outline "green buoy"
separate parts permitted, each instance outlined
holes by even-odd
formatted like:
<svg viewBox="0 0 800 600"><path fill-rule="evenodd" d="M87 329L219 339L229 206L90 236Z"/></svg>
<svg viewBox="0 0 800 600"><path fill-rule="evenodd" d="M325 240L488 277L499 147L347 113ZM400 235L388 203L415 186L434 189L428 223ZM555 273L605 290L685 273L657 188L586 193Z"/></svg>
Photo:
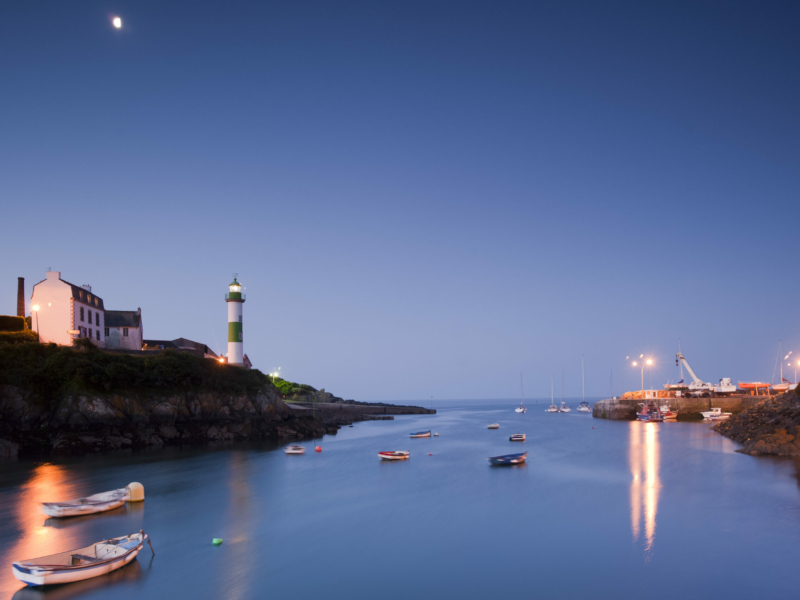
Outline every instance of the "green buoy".
<svg viewBox="0 0 800 600"><path fill-rule="evenodd" d="M215 546L221 545L223 543L223 539L221 538L213 538L212 543Z"/></svg>

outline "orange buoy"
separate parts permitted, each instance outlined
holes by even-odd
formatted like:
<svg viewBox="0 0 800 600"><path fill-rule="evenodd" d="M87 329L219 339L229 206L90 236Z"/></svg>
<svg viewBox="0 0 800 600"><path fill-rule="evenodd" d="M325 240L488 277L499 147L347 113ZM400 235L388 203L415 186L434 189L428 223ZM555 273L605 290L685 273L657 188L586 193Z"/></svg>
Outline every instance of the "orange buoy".
<svg viewBox="0 0 800 600"><path fill-rule="evenodd" d="M429 456L432 456L432 453L429 453Z"/></svg>
<svg viewBox="0 0 800 600"><path fill-rule="evenodd" d="M315 449L316 452L320 452L322 451L321 446L316 446Z"/></svg>

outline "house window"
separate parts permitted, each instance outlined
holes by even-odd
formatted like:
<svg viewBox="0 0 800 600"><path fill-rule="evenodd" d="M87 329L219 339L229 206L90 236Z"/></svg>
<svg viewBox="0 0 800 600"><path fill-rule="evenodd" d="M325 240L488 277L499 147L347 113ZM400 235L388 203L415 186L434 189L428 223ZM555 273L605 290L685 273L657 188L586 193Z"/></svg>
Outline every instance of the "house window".
<svg viewBox="0 0 800 600"><path fill-rule="evenodd" d="M93 336L92 330L90 327L88 330L88 336L90 340Z"/></svg>
<svg viewBox="0 0 800 600"><path fill-rule="evenodd" d="M80 319L83 323L84 319L85 321L84 316L84 308L82 307L80 307Z"/></svg>
<svg viewBox="0 0 800 600"><path fill-rule="evenodd" d="M99 341L100 339L100 332L99 328L96 332L96 340Z"/></svg>
<svg viewBox="0 0 800 600"><path fill-rule="evenodd" d="M105 337L108 337L109 335L109 328L107 327L105 328L104 329L104 333Z"/></svg>
<svg viewBox="0 0 800 600"><path fill-rule="evenodd" d="M95 315L96 323L95 323L99 328L99 312L96 312Z"/></svg>
<svg viewBox="0 0 800 600"><path fill-rule="evenodd" d="M90 310L88 310L88 321L90 325L92 322L92 311Z"/></svg>
<svg viewBox="0 0 800 600"><path fill-rule="evenodd" d="M128 328L123 328L123 337L128 337Z"/></svg>

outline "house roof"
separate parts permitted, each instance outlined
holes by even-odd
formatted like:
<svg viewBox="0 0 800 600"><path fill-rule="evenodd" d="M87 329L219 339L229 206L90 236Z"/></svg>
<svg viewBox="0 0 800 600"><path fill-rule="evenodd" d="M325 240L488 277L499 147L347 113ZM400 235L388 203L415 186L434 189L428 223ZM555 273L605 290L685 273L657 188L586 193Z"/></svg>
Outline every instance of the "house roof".
<svg viewBox="0 0 800 600"><path fill-rule="evenodd" d="M72 298L84 304L96 307L101 310L105 310L104 307L103 299L83 288L70 283L60 278L61 282L71 287Z"/></svg>
<svg viewBox="0 0 800 600"><path fill-rule="evenodd" d="M135 328L140 326L141 322L141 314L140 310L134 311L110 311L105 311L105 327L124 327Z"/></svg>
<svg viewBox="0 0 800 600"><path fill-rule="evenodd" d="M165 349L187 350L201 357L207 355L217 358L217 356L207 345L189 340L185 338L180 338L171 341L165 340L144 340L143 343L146 349L151 349L163 347Z"/></svg>

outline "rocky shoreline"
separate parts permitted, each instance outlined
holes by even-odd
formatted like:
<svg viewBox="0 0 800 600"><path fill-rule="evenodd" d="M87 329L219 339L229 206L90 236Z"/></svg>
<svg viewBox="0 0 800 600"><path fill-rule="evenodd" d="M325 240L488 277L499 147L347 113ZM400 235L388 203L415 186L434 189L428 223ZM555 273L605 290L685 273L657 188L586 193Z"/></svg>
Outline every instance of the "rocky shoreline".
<svg viewBox="0 0 800 600"><path fill-rule="evenodd" d="M738 451L749 455L780 456L800 456L800 397L793 391L766 399L712 428L722 435L744 446Z"/></svg>
<svg viewBox="0 0 800 600"><path fill-rule="evenodd" d="M318 438L325 434L335 434L340 427L371 418L369 407L356 411L299 409L284 403L277 389L267 384L255 394L228 395L223 393L187 392L182 394L150 395L85 393L65 395L52 404L42 404L34 394L13 385L0 385L0 456L64 454L77 454L146 447L260 439L291 440ZM416 414L430 411L413 407L396 407L404 410L394 414ZM374 412L381 413L386 410L376 406Z"/></svg>

